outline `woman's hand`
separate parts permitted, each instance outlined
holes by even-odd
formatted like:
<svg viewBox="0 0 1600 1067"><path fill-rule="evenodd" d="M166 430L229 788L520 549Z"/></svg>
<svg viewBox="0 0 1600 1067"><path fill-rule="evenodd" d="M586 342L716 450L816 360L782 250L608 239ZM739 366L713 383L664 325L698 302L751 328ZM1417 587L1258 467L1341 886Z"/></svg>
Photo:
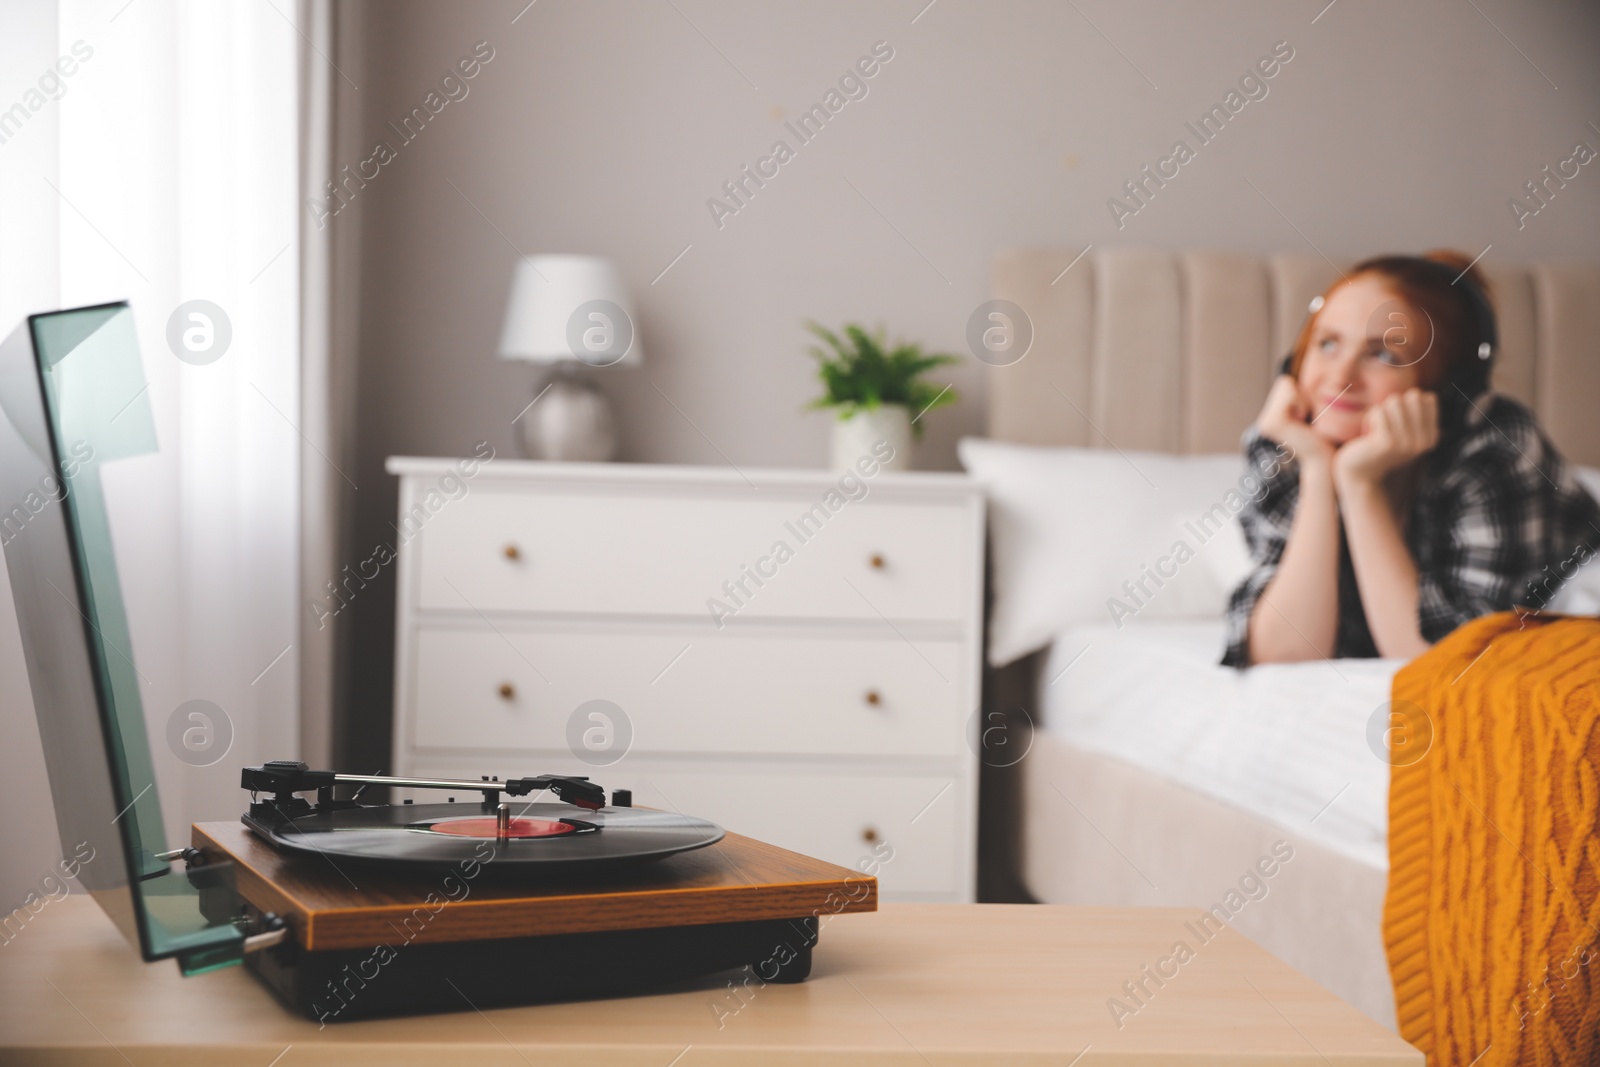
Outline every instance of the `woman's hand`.
<svg viewBox="0 0 1600 1067"><path fill-rule="evenodd" d="M1332 473L1334 446L1309 424L1310 409L1294 378L1281 374L1273 384L1255 426L1262 436L1291 451L1298 465L1298 495L1288 536L1276 571L1252 610L1247 637L1250 662L1259 663L1329 658L1337 637L1340 521Z"/></svg>
<svg viewBox="0 0 1600 1067"><path fill-rule="evenodd" d="M1257 428L1264 437L1291 450L1302 465L1330 463L1334 455L1334 447L1309 425L1310 410L1294 378L1286 374L1277 378L1256 421Z"/></svg>
<svg viewBox="0 0 1600 1067"><path fill-rule="evenodd" d="M1333 461L1333 476L1347 544L1368 626L1379 655L1389 658L1412 658L1429 647L1419 624L1420 577L1418 567L1404 536L1406 506L1398 486L1384 476L1412 465L1439 440L1438 402L1435 393L1412 388L1368 408L1363 423L1363 433L1340 447Z"/></svg>
<svg viewBox="0 0 1600 1067"><path fill-rule="evenodd" d="M1335 481L1341 488L1379 484L1386 475L1413 462L1436 445L1439 438L1438 397L1431 391L1412 388L1402 393L1390 396L1367 411L1362 435L1343 444L1333 458Z"/></svg>

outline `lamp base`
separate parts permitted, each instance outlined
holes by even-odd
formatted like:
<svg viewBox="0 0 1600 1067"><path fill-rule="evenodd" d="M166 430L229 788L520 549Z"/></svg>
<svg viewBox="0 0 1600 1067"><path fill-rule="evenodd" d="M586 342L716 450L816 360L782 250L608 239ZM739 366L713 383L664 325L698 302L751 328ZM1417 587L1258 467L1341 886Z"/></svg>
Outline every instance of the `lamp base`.
<svg viewBox="0 0 1600 1067"><path fill-rule="evenodd" d="M563 370L557 372L547 384L543 393L520 418L525 454L531 459L577 462L604 462L615 457L618 441L614 421L608 400L596 388Z"/></svg>

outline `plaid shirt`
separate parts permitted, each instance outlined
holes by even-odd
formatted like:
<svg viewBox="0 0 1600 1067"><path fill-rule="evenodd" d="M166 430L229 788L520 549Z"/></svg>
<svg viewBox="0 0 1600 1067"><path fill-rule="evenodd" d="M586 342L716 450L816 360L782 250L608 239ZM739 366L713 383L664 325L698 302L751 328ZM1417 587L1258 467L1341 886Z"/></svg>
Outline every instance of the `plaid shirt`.
<svg viewBox="0 0 1600 1067"><path fill-rule="evenodd" d="M1427 454L1404 537L1419 574L1419 627L1424 640L1435 643L1467 620L1522 604L1543 609L1558 583L1551 576L1587 560L1600 544L1600 505L1584 491L1525 406L1497 393L1469 415L1465 428ZM1288 537L1298 497L1298 467L1277 462L1279 448L1252 427L1243 437L1244 452L1252 468L1276 471L1238 514L1255 569L1233 592L1225 613L1227 643L1223 665L1249 666L1248 627L1256 603L1276 573ZM1375 657L1378 653L1369 630L1348 549L1341 530L1335 657Z"/></svg>

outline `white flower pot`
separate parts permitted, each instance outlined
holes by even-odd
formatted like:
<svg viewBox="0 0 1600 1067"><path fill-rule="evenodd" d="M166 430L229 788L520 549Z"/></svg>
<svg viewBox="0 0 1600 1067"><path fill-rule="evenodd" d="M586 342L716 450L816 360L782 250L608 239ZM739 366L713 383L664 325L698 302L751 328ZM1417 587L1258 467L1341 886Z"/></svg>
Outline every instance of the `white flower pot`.
<svg viewBox="0 0 1600 1067"><path fill-rule="evenodd" d="M904 405L887 404L871 410L860 410L846 420L835 420L832 441L832 468L841 471L855 467L858 460L865 456L877 461L883 470L909 470L912 444L912 429L909 411Z"/></svg>

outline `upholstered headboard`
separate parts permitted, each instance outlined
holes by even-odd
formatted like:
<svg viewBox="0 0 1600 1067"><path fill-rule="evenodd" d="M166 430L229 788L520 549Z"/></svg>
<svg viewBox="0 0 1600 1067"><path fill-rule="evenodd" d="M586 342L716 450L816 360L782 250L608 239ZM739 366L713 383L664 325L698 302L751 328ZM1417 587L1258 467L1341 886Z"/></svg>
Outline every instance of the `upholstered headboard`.
<svg viewBox="0 0 1600 1067"><path fill-rule="evenodd" d="M1264 399L1275 363L1290 346L1311 298L1337 277L1336 267L1317 257L1257 257L1230 253L1112 248L1095 250L1074 264L1078 249L1041 248L1006 251L994 263L994 296L1019 304L1033 322L1033 344L1024 358L989 375L988 433L994 438L1025 443L1188 453L1233 451ZM1570 462L1600 467L1600 265L1568 262L1505 268L1486 260L1480 266L1489 281L1500 326L1495 388L1529 404Z"/></svg>

